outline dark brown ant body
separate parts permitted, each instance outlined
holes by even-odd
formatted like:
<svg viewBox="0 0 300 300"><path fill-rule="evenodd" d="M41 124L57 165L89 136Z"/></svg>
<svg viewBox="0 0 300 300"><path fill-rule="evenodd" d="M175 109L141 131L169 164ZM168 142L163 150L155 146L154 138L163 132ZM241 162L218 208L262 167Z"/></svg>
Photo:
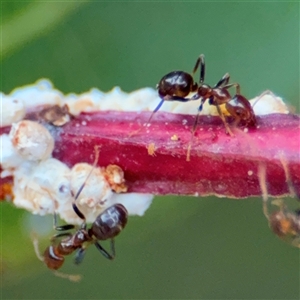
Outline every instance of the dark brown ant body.
<svg viewBox="0 0 300 300"><path fill-rule="evenodd" d="M197 60L194 68L192 72L192 75L183 71L173 71L164 76L159 82L157 86L159 96L162 100L154 110L146 124L149 124L155 112L157 112L165 101L177 101L186 102L200 99L200 104L192 131L192 140L194 135L197 126L199 115L202 110L204 102L208 100L210 105L216 106L218 113L224 124L227 133L233 136L232 132L229 127L221 109L220 105L224 104L227 111L234 120L234 126L236 126L242 122L248 127L256 127L256 118L253 110L248 100L240 94L240 85L237 83L229 83L230 75L227 73L222 77L216 85L212 87L204 83L205 75L205 65L204 56L202 53ZM199 85L194 81L193 76L199 68L200 66L200 76ZM232 97L228 91L230 87L235 87L237 93ZM191 141L188 148L187 160L189 160L191 144ZM191 93L196 93L189 98L187 96Z"/></svg>
<svg viewBox="0 0 300 300"><path fill-rule="evenodd" d="M128 213L125 207L120 204L116 204L108 208L100 214L97 217L92 226L88 230L83 214L78 209L75 203L73 205L74 209L78 216L84 220L80 228L73 234L66 232L55 235L52 239L52 245L47 247L43 255L43 260L49 269L53 270L57 270L63 265L65 256L77 251L75 258L75 263L78 264L82 261L88 244L94 244L101 254L108 259L112 260L115 256L114 237L116 237L126 225ZM111 254L100 245L98 241L101 241L111 239ZM56 231L66 231L74 228L74 225L69 224L62 226L55 226ZM56 240L61 237L65 237L57 244L55 244Z"/></svg>
<svg viewBox="0 0 300 300"><path fill-rule="evenodd" d="M96 247L104 257L110 260L114 259L115 255L115 250L114 239L126 226L128 217L128 213L125 207L121 204L115 204L105 210L96 217L96 219L88 229L84 214L79 209L75 202L76 202L87 181L95 167L99 156L99 150L97 146L95 147L96 153L95 161L92 169L77 193L72 204L73 209L77 216L83 220L81 226L73 234L67 231L75 228L75 226L71 224L57 226L57 215L54 213L54 227L56 231L64 231L55 235L51 239L51 244L44 252L42 256L39 252L37 239L34 235L34 245L35 251L39 259L44 262L49 269L55 271L62 267L66 256L71 254L77 250L74 261L77 265L83 260L86 249L90 244L94 244ZM70 275L58 272L54 273L61 277L76 281L80 279L80 276L75 275ZM100 241L108 240L110 238L110 243L111 253L104 249L99 242Z"/></svg>
<svg viewBox="0 0 300 300"><path fill-rule="evenodd" d="M230 76L227 72L214 87L212 87L204 83L205 75L205 65L204 56L202 53L197 60L192 73L194 75L200 66L200 79L198 84L193 80L193 76L188 73L181 71L174 71L164 76L157 85L158 93L162 100L153 112L148 122L151 120L153 114L160 108L164 101L178 101L185 102L200 99L200 105L198 109L198 114L194 126L196 128L199 114L202 110L204 102L208 100L210 105L215 105L228 133L232 135L231 131L219 106L225 103L225 107L228 112L235 120L235 125L238 125L242 121L249 127L256 127L256 119L252 108L248 100L240 94L240 85L237 83L233 83L229 84ZM236 87L236 94L232 97L227 90L232 87ZM192 92L196 93L190 98L186 98Z"/></svg>

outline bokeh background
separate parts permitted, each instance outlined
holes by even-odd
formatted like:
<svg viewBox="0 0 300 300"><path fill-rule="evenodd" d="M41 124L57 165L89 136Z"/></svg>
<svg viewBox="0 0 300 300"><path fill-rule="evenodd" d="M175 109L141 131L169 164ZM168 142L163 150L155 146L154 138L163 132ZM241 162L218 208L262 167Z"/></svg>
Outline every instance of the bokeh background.
<svg viewBox="0 0 300 300"><path fill-rule="evenodd" d="M49 78L57 88L66 93L73 92L80 93L95 87L107 92L116 85L128 92L143 87L154 86L163 75L175 69L191 71L198 55L204 52L207 66L206 81L212 84L216 83L224 73L229 72L233 82L239 82L246 97L251 98L268 89L283 97L299 112L299 3L295 2L127 2L31 2L2 2L2 23L1 91L8 93L16 87L33 83L39 78ZM6 203L1 203L1 299L211 299L299 299L299 250L284 243L271 233L262 212L261 199L234 200L213 198L167 197L156 198L144 217L131 217L125 231L116 239L117 257L114 262L106 261L92 246L80 267L72 265L72 257L68 258L63 271L69 273L81 273L84 277L80 283L73 283L55 276L36 258L29 233L34 229L40 232L42 248L47 246L49 237L53 234L51 217L35 217Z"/></svg>

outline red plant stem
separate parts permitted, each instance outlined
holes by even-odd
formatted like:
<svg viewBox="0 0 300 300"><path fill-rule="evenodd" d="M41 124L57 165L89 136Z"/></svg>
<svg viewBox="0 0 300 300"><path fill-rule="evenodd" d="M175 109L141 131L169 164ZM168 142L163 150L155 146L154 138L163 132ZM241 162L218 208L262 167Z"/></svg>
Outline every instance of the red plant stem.
<svg viewBox="0 0 300 300"><path fill-rule="evenodd" d="M255 129L249 129L247 133L241 128L233 128L234 137L226 135L224 126L219 117L205 116L200 117L197 129L192 146L190 163L186 161L187 148L191 138L191 129L195 116L157 112L154 117L150 127L144 127L137 133L130 135L149 119L149 112L128 112L102 111L91 113L83 113L62 127L49 126L50 130L55 139L55 147L53 156L65 163L70 167L79 162L93 163L95 154L94 145L101 146L98 166L105 166L112 164L118 165L124 170L129 192L151 193L158 195L172 194L181 195L211 195L224 196L232 198L243 198L251 196L261 196L261 191L257 175L258 163L265 162L267 169L267 185L269 194L278 197L289 193L283 167L280 158L284 158L288 166L292 183L297 194L300 195L300 116L296 115L275 114L257 117L259 127Z"/></svg>

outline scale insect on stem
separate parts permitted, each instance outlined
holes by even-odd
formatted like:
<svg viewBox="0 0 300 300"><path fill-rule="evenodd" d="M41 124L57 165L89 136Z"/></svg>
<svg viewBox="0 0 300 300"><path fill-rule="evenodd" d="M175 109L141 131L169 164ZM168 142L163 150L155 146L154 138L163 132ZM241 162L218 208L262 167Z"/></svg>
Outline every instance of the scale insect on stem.
<svg viewBox="0 0 300 300"><path fill-rule="evenodd" d="M51 239L51 245L46 249L42 255L39 252L37 239L34 236L34 245L38 258L44 262L48 268L54 271L57 276L70 279L72 281L76 281L80 279L79 275L71 275L62 273L55 271L61 268L65 260L65 256L71 254L76 251L75 264L79 264L83 259L87 248L90 244L94 244L101 254L106 258L110 260L114 259L115 255L115 248L114 239L126 226L128 217L128 213L125 207L121 204L115 204L105 210L96 217L90 228L88 228L84 214L79 209L76 202L85 185L92 173L97 163L99 155L99 151L98 147L95 147L96 155L92 170L90 172L74 198L72 205L74 211L82 221L81 226L72 234L69 230L74 229L75 225L69 224L58 226L57 223L57 217L54 213L54 229L60 233L55 234ZM110 239L110 252L103 248L99 241L102 241Z"/></svg>

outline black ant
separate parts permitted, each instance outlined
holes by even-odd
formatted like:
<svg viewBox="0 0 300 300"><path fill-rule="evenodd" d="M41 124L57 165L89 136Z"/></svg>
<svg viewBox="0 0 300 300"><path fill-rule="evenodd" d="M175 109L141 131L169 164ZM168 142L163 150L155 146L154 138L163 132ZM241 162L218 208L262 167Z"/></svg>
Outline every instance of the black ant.
<svg viewBox="0 0 300 300"><path fill-rule="evenodd" d="M77 251L74 262L78 264L82 262L87 246L93 243L103 256L109 260L113 260L115 256L115 250L114 239L125 227L127 223L128 213L125 207L121 204L115 204L105 210L96 217L90 228L87 228L86 220L84 215L75 203L84 187L94 168L98 159L99 152L97 152L93 168L80 188L77 193L72 204L73 209L78 216L83 222L78 230L73 234L66 232L59 233L53 236L51 240L51 245L44 251L43 255L40 255L36 237L34 240L34 245L38 258L44 262L49 269L55 271L62 267L64 262L65 256ZM57 226L57 215L54 213L54 228L58 231L67 231L75 228L75 226L71 224ZM77 275L71 275L55 272L55 274L61 277L76 281L81 278ZM101 241L110 239L110 243L111 253L104 249L98 241ZM57 243L58 238L66 237L62 239Z"/></svg>
<svg viewBox="0 0 300 300"><path fill-rule="evenodd" d="M202 53L197 60L193 70L192 75L183 71L174 71L169 73L162 78L157 85L159 97L162 99L151 115L146 124L147 126L149 124L155 112L157 112L165 101L177 101L186 102L200 99L200 103L195 121L193 127L191 140L188 147L187 158L188 162L190 159L190 150L194 134L197 126L199 115L202 110L204 102L208 99L210 105L216 106L219 115L225 125L226 131L229 135L234 136L227 123L224 115L219 105L225 104L225 107L228 112L234 119L234 126L236 126L242 121L249 127L256 127L256 118L253 110L248 100L240 94L240 85L237 83L233 83L229 84L230 76L227 72L216 85L212 87L204 83L205 75L205 65L204 56ZM199 85L194 81L193 77L200 66L200 76ZM228 90L230 87L235 87L236 93L232 98ZM189 98L187 96L194 91L194 95Z"/></svg>
<svg viewBox="0 0 300 300"><path fill-rule="evenodd" d="M273 209L272 213L269 211L267 186L266 179L266 164L259 163L258 174L259 182L261 187L263 200L263 211L269 223L270 230L280 238L293 246L300 248L300 208L293 209L289 209L285 203L283 199L277 199L272 201ZM288 170L286 162L281 155L280 159L284 169L286 177L286 181L288 185L289 191L292 196L296 196L290 177ZM274 211L274 207L280 208Z"/></svg>

